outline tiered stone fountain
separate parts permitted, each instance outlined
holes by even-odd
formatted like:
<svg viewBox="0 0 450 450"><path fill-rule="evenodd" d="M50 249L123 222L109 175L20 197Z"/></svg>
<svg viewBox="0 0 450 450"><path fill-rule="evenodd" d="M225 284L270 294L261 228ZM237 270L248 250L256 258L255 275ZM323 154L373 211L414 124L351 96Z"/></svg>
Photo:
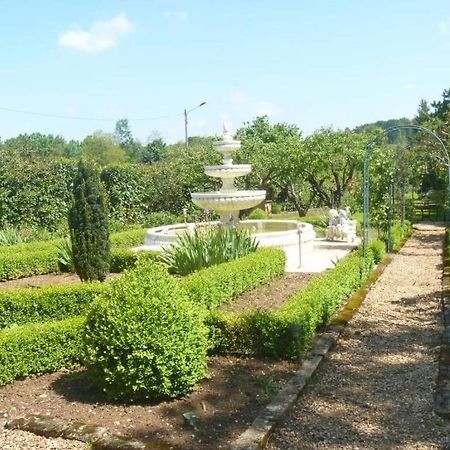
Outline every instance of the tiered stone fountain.
<svg viewBox="0 0 450 450"><path fill-rule="evenodd" d="M201 208L214 210L220 213L222 223L228 223L231 218L238 227L247 228L261 246L284 247L288 255L288 266L289 264L289 256L292 252L292 246L299 246L299 241L303 252L312 249L315 233L311 224L299 222L295 220L249 220L239 221L239 211L253 207L263 202L267 193L263 190L238 190L234 184L234 179L251 173L251 164L233 164L232 155L241 145L240 141L234 140L225 126L222 140L213 145L223 156L223 164L216 166L205 166L205 173L209 176L221 179L223 184L219 191L211 192L200 192L191 194L192 201ZM159 248L176 243L178 235L196 228L210 225L215 223L206 223L183 223L152 228L148 230L145 240L145 245L138 249L142 250Z"/></svg>
<svg viewBox="0 0 450 450"><path fill-rule="evenodd" d="M251 172L251 164L233 164L232 155L241 146L241 142L233 139L225 125L223 126L223 136L222 140L214 144L214 148L223 155L223 165L215 166L205 166L205 174L222 180L222 186L220 190L215 192L207 192L191 193L191 199L196 205L204 209L212 209L218 211L224 224L230 220L239 221L239 210L246 209L256 206L265 200L266 191L262 190L238 190L234 184L234 180L239 177L247 175Z"/></svg>

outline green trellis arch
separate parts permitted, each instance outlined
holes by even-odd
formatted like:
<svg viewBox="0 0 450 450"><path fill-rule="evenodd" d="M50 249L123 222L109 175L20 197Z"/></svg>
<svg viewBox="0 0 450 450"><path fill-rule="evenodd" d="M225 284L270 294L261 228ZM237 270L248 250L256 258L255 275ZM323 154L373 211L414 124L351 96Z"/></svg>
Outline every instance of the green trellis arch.
<svg viewBox="0 0 450 450"><path fill-rule="evenodd" d="M372 155L376 145L380 140L394 131L409 129L418 131L422 131L433 137L440 145L443 151L445 164L447 167L448 175L447 194L449 206L450 206L450 157L447 147L444 142L440 139L438 135L428 128L414 125L403 125L388 128L379 134L372 142L367 145L364 161L363 174L363 235L363 253L366 257L369 235L369 197L370 193L369 172L369 167ZM391 184L390 189L390 201L392 201L393 193L393 187ZM390 229L391 225L389 221L388 226L388 236L390 236ZM388 239L388 250L390 250L390 239ZM447 219L450 222L450 213Z"/></svg>

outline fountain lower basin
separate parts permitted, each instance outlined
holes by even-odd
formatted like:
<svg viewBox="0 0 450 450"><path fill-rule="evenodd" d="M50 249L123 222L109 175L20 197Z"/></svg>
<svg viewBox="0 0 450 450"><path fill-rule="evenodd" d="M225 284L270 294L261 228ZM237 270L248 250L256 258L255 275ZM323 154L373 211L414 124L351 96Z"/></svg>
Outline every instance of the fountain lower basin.
<svg viewBox="0 0 450 450"><path fill-rule="evenodd" d="M238 228L243 228L249 230L251 236L255 238L261 247L285 247L293 245L299 245L299 237L300 235L303 251L313 250L313 242L316 235L311 224L292 220L245 220L238 223ZM216 226L218 222L203 222L201 223L182 223L151 228L147 232L145 240L145 245L151 248L166 247L175 244L179 235L197 228L201 229L210 226Z"/></svg>

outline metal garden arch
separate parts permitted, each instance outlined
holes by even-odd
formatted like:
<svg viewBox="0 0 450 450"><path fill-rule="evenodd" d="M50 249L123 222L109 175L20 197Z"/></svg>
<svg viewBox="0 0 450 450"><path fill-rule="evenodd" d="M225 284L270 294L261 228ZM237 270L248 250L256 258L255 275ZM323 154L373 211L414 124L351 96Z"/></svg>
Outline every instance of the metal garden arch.
<svg viewBox="0 0 450 450"><path fill-rule="evenodd" d="M388 128L379 134L367 147L364 159L363 178L363 186L364 190L363 199L364 204L363 207L363 255L366 256L367 252L369 228L369 196L370 192L369 175L369 166L372 154L376 143L392 132L404 129L412 129L418 131L422 131L433 137L440 145L444 152L445 164L447 167L448 175L447 194L449 206L450 206L450 156L447 148L444 142L440 139L438 135L429 129L420 126L412 125L403 125ZM390 223L388 233L390 234ZM450 221L450 216L446 219Z"/></svg>

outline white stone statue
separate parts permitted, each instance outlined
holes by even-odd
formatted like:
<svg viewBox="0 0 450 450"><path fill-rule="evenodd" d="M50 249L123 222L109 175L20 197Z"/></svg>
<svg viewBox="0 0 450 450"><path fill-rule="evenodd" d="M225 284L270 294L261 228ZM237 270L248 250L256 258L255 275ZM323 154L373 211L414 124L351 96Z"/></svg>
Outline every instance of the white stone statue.
<svg viewBox="0 0 450 450"><path fill-rule="evenodd" d="M355 242L356 238L356 220L350 220L350 208L346 207L345 209L341 209L338 211L335 209L329 209L329 223L327 229L326 235L326 239L331 240L345 240L348 242Z"/></svg>

